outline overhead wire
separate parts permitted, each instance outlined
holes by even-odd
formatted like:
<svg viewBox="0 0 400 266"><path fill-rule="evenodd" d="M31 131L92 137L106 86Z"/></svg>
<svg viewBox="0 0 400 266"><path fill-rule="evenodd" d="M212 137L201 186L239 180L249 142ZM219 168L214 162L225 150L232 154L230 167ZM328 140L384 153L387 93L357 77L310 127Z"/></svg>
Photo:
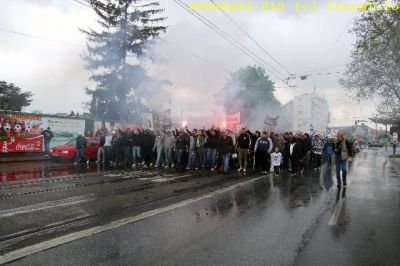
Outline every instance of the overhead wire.
<svg viewBox="0 0 400 266"><path fill-rule="evenodd" d="M261 45L255 39L255 38L250 35L246 30L242 28L242 26L238 23L230 16L219 6L216 4L214 0L209 0L211 3L218 7L219 10L243 33L258 47L269 57L284 70L289 74L291 73L288 69L275 58Z"/></svg>
<svg viewBox="0 0 400 266"><path fill-rule="evenodd" d="M268 72L279 80L285 83L284 77L282 79L283 74L277 71L281 76L280 76L275 73L267 66L269 64L265 60L256 55L256 54L240 43L238 42L225 32L209 20L197 12L190 9L190 7L186 5L187 4L180 0L172 0L177 4L189 13L215 32L224 39L230 43L238 49L243 53L249 57L259 65L265 69L269 71Z"/></svg>

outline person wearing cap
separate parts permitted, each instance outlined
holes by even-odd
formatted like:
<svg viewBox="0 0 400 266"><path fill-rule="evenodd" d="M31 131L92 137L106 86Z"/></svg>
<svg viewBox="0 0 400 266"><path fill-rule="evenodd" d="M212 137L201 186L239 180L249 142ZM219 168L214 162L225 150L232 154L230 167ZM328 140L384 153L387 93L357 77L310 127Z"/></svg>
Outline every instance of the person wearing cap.
<svg viewBox="0 0 400 266"><path fill-rule="evenodd" d="M319 134L316 134L312 143L312 147L311 149L314 167L314 170L320 169L321 168L321 164L322 154L324 147L324 142L321 138Z"/></svg>

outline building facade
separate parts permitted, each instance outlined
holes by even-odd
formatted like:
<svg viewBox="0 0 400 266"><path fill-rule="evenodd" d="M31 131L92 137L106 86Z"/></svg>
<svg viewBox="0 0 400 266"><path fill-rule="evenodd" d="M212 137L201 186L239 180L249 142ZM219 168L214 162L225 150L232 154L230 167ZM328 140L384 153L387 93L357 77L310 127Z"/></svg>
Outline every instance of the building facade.
<svg viewBox="0 0 400 266"><path fill-rule="evenodd" d="M327 128L330 121L330 116L329 105L325 97L322 97L314 93L308 93L296 96L295 96L293 100L289 102L285 105L285 111L287 120L287 130L293 131L297 131L306 132L312 133L312 131L320 133L325 134Z"/></svg>

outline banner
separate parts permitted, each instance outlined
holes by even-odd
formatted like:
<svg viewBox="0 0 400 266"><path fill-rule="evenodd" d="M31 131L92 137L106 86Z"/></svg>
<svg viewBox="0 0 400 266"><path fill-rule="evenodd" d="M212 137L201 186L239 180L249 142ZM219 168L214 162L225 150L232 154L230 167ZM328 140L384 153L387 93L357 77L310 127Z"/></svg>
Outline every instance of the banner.
<svg viewBox="0 0 400 266"><path fill-rule="evenodd" d="M153 118L153 114L151 113L143 113L141 114L143 129L148 129L152 130L154 129Z"/></svg>
<svg viewBox="0 0 400 266"><path fill-rule="evenodd" d="M240 112L238 112L230 115L226 115L225 121L228 127L230 125L235 125L239 124L239 126L241 122L240 121Z"/></svg>
<svg viewBox="0 0 400 266"><path fill-rule="evenodd" d="M27 152L42 152L43 148L43 136L41 135L39 136L22 139L16 139L12 136L10 140L0 140L0 148L1 153L6 153Z"/></svg>
<svg viewBox="0 0 400 266"><path fill-rule="evenodd" d="M79 133L84 134L85 128L85 120L81 119L72 119L53 117L48 117L44 116L42 119L42 128L45 129L50 126L50 130L54 133L54 137L51 141L50 146L51 148L60 145L67 143L71 140L76 139Z"/></svg>
<svg viewBox="0 0 400 266"><path fill-rule="evenodd" d="M273 117L272 117L267 114L265 117L264 122L264 130L268 132L274 132L278 124L279 116Z"/></svg>

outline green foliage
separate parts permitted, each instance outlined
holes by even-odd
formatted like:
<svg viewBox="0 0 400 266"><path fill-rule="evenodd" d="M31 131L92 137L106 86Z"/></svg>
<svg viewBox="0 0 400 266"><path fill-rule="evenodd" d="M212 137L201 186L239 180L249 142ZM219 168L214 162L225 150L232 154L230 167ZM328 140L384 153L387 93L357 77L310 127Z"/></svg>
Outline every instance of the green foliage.
<svg viewBox="0 0 400 266"><path fill-rule="evenodd" d="M263 117L269 110L279 108L280 104L274 95L274 83L271 81L263 68L255 66L246 66L248 67L242 68L231 74L231 76L227 81L221 96L224 100L225 113L230 114L237 112L241 112L241 121L252 121L254 115L260 116L259 112L254 112L256 108L261 110L259 111L266 111L261 114Z"/></svg>
<svg viewBox="0 0 400 266"><path fill-rule="evenodd" d="M360 18L358 18L354 24L352 31L357 37L352 54L352 61L347 68L344 79L340 80L341 85L347 89L352 94L353 98L359 101L367 99L379 99L380 103L377 110L383 113L392 112L399 109L400 99L400 12L388 10L389 11L376 11L364 12ZM384 5L386 1L379 0L374 2Z"/></svg>
<svg viewBox="0 0 400 266"><path fill-rule="evenodd" d="M2 110L21 111L23 107L29 106L31 104L32 100L31 98L33 94L30 92L22 92L21 88L20 88L16 86L12 83L8 83L4 81L0 81L0 109Z"/></svg>
<svg viewBox="0 0 400 266"><path fill-rule="evenodd" d="M146 94L144 84L155 83L162 87L163 82L154 80L147 75L146 71L140 62L150 52L151 41L161 33L166 31L166 27L159 24L166 19L159 16L164 10L159 7L159 1L133 0L104 1L98 0L89 0L91 5L98 17L97 21L102 30L81 30L87 37L88 43L87 48L88 52L82 56L87 62L86 68L93 72L91 79L97 84L95 89L86 88L86 93L92 96L89 106L91 113L100 118L112 120L130 120L137 119L142 111L147 110L143 102L143 98Z"/></svg>

